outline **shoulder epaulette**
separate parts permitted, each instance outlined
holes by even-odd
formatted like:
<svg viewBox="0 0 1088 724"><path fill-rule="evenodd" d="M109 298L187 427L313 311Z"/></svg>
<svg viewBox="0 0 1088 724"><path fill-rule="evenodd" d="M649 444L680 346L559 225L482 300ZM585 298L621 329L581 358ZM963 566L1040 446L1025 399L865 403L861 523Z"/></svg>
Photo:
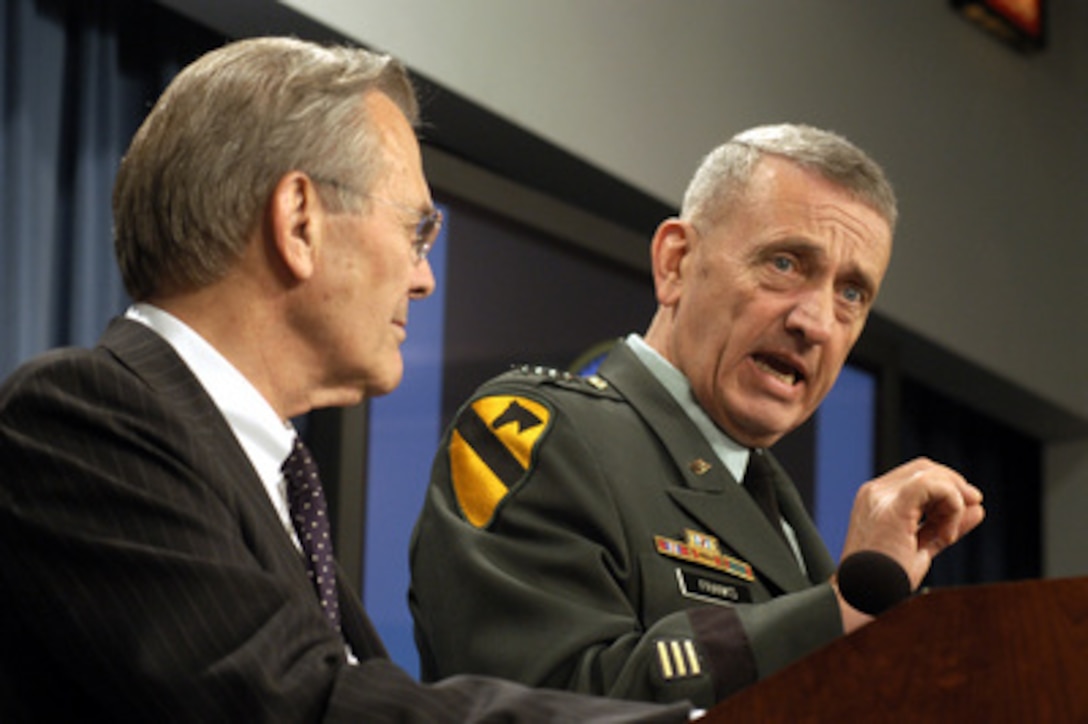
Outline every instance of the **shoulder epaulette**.
<svg viewBox="0 0 1088 724"><path fill-rule="evenodd" d="M571 371L537 365L524 364L512 366L506 377L519 377L540 384L549 384L590 394L611 395L616 394L607 380L595 374L587 375L580 375Z"/></svg>

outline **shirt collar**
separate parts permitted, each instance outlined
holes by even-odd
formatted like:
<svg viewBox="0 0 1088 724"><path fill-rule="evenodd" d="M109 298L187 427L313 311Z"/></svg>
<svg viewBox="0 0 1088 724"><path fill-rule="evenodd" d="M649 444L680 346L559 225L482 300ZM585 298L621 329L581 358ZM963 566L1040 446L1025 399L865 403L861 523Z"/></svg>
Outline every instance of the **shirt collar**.
<svg viewBox="0 0 1088 724"><path fill-rule="evenodd" d="M293 532L288 512L285 487L281 467L292 447L296 432L291 424L282 420L268 402L243 374L209 343L181 320L165 311L147 303L136 303L127 310L125 316L149 327L165 339L182 359L207 392L225 419L262 482L289 532Z"/></svg>
<svg viewBox="0 0 1088 724"><path fill-rule="evenodd" d="M638 334L630 334L624 341L650 372L666 389L700 431L727 469L738 483L742 481L748 460L749 450L731 438L717 426L698 403L686 377Z"/></svg>

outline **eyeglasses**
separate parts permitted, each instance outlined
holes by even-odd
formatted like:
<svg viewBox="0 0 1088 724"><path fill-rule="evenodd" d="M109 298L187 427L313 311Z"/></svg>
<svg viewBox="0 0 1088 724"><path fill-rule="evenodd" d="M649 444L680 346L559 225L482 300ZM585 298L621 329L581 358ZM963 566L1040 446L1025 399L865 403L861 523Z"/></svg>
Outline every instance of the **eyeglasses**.
<svg viewBox="0 0 1088 724"><path fill-rule="evenodd" d="M311 176L316 183L332 187L356 196L365 198L414 214L419 214L413 233L411 246L414 257L414 262L418 264L423 262L432 248L441 230L444 217L440 209L434 208L424 211L406 204L395 202L372 194L361 192L349 185L335 180Z"/></svg>

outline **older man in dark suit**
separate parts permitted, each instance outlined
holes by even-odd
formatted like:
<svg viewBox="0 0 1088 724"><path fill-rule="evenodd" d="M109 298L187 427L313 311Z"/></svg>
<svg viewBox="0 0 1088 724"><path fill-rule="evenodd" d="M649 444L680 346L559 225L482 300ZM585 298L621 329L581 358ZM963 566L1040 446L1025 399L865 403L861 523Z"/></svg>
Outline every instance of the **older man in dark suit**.
<svg viewBox="0 0 1088 724"><path fill-rule="evenodd" d="M328 543L322 487L288 420L317 407L349 404L390 391L400 382L409 303L431 293L435 282L425 257L442 220L432 204L413 130L418 108L404 69L392 60L365 51L270 38L237 42L204 56L177 76L138 131L119 170L114 197L117 257L135 306L109 326L96 349L51 352L19 369L0 390L0 642L0 721L73 721L684 721L690 707L640 707L469 677L423 687L391 664L352 590L340 584Z"/></svg>

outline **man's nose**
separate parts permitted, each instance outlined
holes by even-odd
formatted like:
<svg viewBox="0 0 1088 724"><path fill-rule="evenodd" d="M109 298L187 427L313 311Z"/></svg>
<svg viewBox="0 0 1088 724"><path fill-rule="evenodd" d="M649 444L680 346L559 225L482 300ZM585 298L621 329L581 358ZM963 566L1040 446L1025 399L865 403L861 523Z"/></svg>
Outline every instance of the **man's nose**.
<svg viewBox="0 0 1088 724"><path fill-rule="evenodd" d="M413 264L412 271L410 293L410 298L415 299L423 299L430 295L436 289L436 280L429 259L425 258L420 261Z"/></svg>
<svg viewBox="0 0 1088 724"><path fill-rule="evenodd" d="M787 317L787 329L800 335L807 341L814 344L821 344L829 341L834 325L834 297L835 293L834 289L815 288L805 292L797 301Z"/></svg>

